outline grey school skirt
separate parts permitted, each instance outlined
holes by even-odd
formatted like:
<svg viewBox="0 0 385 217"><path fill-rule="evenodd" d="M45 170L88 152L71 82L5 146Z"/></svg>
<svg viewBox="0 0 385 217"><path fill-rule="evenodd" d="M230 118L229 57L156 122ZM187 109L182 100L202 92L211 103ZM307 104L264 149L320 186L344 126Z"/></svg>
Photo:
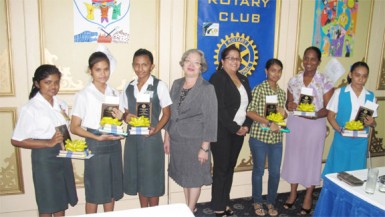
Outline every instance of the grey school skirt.
<svg viewBox="0 0 385 217"><path fill-rule="evenodd" d="M84 179L86 202L96 204L102 204L109 203L113 199L116 201L123 197L123 186L122 153L122 149L120 140L98 141L92 139L86 138L86 143L94 156L89 159L85 160L84 173ZM101 135L98 131L91 129L86 130L96 135Z"/></svg>
<svg viewBox="0 0 385 217"><path fill-rule="evenodd" d="M33 179L35 190L35 196L38 208L40 214L47 213L53 213L65 210L68 208L68 204L75 206L78 201L71 159L63 158L57 158L60 149L60 145L56 145L55 147L49 148L32 149L31 155L32 161Z"/></svg>

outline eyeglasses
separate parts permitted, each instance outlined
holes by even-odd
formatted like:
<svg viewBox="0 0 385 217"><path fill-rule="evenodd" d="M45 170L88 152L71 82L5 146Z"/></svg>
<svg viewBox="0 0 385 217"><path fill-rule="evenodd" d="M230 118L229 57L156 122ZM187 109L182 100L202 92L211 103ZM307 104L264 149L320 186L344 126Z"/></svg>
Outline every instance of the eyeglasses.
<svg viewBox="0 0 385 217"><path fill-rule="evenodd" d="M200 66L202 64L200 62L188 60L186 60L185 59L184 64L192 64L196 66Z"/></svg>
<svg viewBox="0 0 385 217"><path fill-rule="evenodd" d="M226 57L225 59L230 61L231 62L238 62L242 59L238 58L230 57Z"/></svg>

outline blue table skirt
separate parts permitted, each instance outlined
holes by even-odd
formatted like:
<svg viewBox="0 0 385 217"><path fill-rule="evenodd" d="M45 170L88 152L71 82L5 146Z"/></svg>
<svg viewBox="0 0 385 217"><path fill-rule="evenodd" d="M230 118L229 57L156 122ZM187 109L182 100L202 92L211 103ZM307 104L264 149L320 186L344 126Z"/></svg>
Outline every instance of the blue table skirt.
<svg viewBox="0 0 385 217"><path fill-rule="evenodd" d="M376 217L381 216L385 216L385 211L377 207L372 205L347 191L339 186L335 184L329 179L325 178L324 183L322 190L316 205L315 211L313 215L314 216L371 216Z"/></svg>

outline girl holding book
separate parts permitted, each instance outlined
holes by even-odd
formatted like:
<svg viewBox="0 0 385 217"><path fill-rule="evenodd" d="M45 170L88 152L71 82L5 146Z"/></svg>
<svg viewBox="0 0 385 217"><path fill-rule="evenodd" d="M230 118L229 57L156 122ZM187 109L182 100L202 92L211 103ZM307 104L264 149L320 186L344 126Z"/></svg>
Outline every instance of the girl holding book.
<svg viewBox="0 0 385 217"><path fill-rule="evenodd" d="M364 106L367 101L376 102L376 99L372 91L369 91L364 87L369 75L369 66L364 62L357 62L352 65L347 78L349 84L336 90L328 104L327 108L329 111L327 118L329 122L335 131L333 140L322 175L344 171L356 170L366 168L368 142L368 138L355 138L342 136L346 123L356 119L360 106ZM369 127L374 127L376 123L373 117L377 117L377 111L373 111L373 116L366 116L363 121L364 126L367 133Z"/></svg>
<svg viewBox="0 0 385 217"><path fill-rule="evenodd" d="M31 149L33 179L35 190L35 196L38 207L39 216L64 216L69 203L72 206L76 205L78 201L71 159L65 158L56 158L63 144L63 135L56 127L63 127L67 130L68 118L68 108L66 103L56 97L60 87L61 73L58 68L52 65L41 65L36 70L33 79L32 89L29 96L30 101L26 105L21 108L20 115L12 136L11 142L13 146Z"/></svg>
<svg viewBox="0 0 385 217"><path fill-rule="evenodd" d="M85 138L88 148L94 155L92 158L85 160L84 171L84 180L86 199L86 213L97 213L98 204L103 204L104 212L113 211L115 202L123 197L122 151L120 139L124 137L106 134L101 134L98 130L100 127L102 105L106 100L106 98L110 99L118 104L119 100L119 92L108 85L107 82L110 76L110 62L107 56L102 52L94 52L89 58L89 71L92 77L92 81L85 88L75 95L70 128L72 133Z"/></svg>
<svg viewBox="0 0 385 217"><path fill-rule="evenodd" d="M280 168L282 156L282 147L283 133L279 132L280 128L277 123L271 121L266 118L269 114L266 114L267 103L266 100L267 96L275 96L277 100L273 113L280 113L283 117L287 116L284 107L286 100L286 93L281 89L277 83L281 76L283 66L281 61L277 59L271 59L266 62L265 71L267 79L253 89L252 94L252 100L247 110L247 116L254 121L251 127L249 144L253 159L252 186L252 193L254 204L255 214L259 216L265 216L266 212L262 204L262 179L265 168L265 160L268 156L268 165L269 177L268 182L267 211L270 216L277 216L278 212L275 207L275 203L280 177ZM268 126L269 130L263 130L262 125Z"/></svg>

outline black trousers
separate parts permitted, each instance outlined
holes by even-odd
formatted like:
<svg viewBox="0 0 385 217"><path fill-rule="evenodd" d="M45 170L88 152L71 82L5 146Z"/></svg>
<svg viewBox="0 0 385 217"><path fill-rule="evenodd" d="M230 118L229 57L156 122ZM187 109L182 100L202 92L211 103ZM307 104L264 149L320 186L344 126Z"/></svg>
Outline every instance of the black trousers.
<svg viewBox="0 0 385 217"><path fill-rule="evenodd" d="M213 157L213 173L212 194L211 205L214 211L223 211L227 208L225 207L230 204L230 193L233 180L233 175L237 160L244 140L244 136L239 136L235 134L231 133L226 130L219 130L217 142L211 144L211 148Z"/></svg>

